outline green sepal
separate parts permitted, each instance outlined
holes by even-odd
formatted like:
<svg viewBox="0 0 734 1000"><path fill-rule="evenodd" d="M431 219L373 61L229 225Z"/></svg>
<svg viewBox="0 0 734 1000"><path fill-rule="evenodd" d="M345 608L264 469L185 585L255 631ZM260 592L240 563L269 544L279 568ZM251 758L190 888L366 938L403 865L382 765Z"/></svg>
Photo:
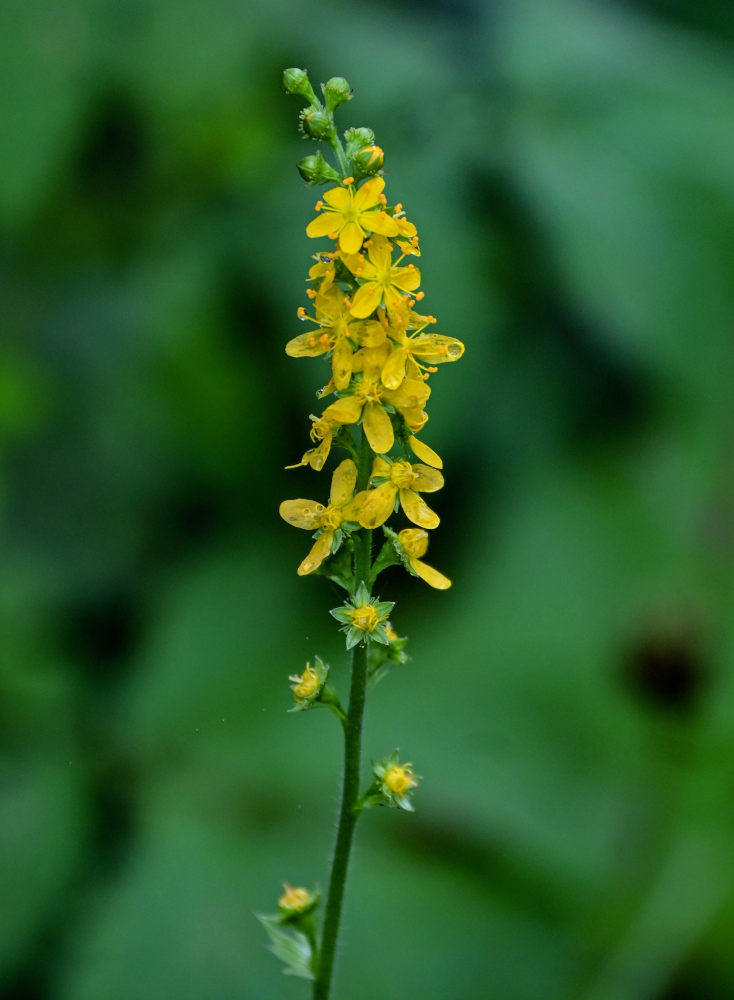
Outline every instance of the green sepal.
<svg viewBox="0 0 734 1000"><path fill-rule="evenodd" d="M395 561L401 563L408 573L416 578L418 575L410 564L408 557L400 543L397 533L386 525L383 525L383 531L387 539L392 545L397 558Z"/></svg>
<svg viewBox="0 0 734 1000"><path fill-rule="evenodd" d="M257 919L264 925L270 940L269 949L285 966L283 972L287 975L291 975L310 980L314 980L312 946L305 934L293 928L285 929L280 925L281 918L256 914Z"/></svg>
<svg viewBox="0 0 734 1000"><path fill-rule="evenodd" d="M330 614L339 622L349 625L352 620L349 609L341 605L340 607L330 610Z"/></svg>
<svg viewBox="0 0 734 1000"><path fill-rule="evenodd" d="M391 541L386 541L383 545L377 557L373 563L370 575L370 583L374 584L379 574L390 566L399 564L400 560Z"/></svg>
<svg viewBox="0 0 734 1000"><path fill-rule="evenodd" d="M356 646L361 642L362 642L367 634L363 631L352 626L347 630L346 649L349 650Z"/></svg>
<svg viewBox="0 0 734 1000"><path fill-rule="evenodd" d="M314 575L319 575L331 580L344 588L347 592L351 591L353 584L352 568L351 564L352 542L348 537L344 537L336 555L332 554L318 567L313 571ZM341 531L345 531L343 525Z"/></svg>
<svg viewBox="0 0 734 1000"><path fill-rule="evenodd" d="M390 614L395 606L395 602L373 602L373 605L376 609L380 618L382 618Z"/></svg>
<svg viewBox="0 0 734 1000"><path fill-rule="evenodd" d="M369 633L370 639L385 646L389 646L389 640L384 625L378 624L373 631Z"/></svg>
<svg viewBox="0 0 734 1000"><path fill-rule="evenodd" d="M365 582L366 581L361 581L352 599L352 602L355 607L370 603L370 594Z"/></svg>

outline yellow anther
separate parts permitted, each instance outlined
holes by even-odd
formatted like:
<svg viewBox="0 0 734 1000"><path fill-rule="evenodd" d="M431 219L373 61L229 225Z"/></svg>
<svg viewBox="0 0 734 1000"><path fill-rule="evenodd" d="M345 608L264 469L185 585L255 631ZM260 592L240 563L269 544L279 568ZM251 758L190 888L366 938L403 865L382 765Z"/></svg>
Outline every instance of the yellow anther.
<svg viewBox="0 0 734 1000"><path fill-rule="evenodd" d="M353 183L354 183L354 177L350 176L345 178L344 179L342 183L346 186L348 186Z"/></svg>
<svg viewBox="0 0 734 1000"><path fill-rule="evenodd" d="M323 207L324 202L320 199L316 202L315 207L315 211L320 211Z"/></svg>
<svg viewBox="0 0 734 1000"><path fill-rule="evenodd" d="M310 288L306 290L306 292L307 296L312 299L316 298L317 292L313 289Z"/></svg>
<svg viewBox="0 0 734 1000"><path fill-rule="evenodd" d="M425 291L420 291L416 293L415 298L419 301L423 299L425 295Z"/></svg>
<svg viewBox="0 0 734 1000"><path fill-rule="evenodd" d="M304 320L307 318L305 307L299 306L297 310L297 315L299 319Z"/></svg>

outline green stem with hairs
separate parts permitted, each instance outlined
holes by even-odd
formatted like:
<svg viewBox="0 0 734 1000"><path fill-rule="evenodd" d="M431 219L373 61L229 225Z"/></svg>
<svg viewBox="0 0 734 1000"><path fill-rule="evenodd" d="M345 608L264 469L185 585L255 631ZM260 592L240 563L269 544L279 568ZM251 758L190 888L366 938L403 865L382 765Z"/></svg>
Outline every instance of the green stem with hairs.
<svg viewBox="0 0 734 1000"><path fill-rule="evenodd" d="M359 799L362 733L368 671L368 645L366 641L352 649L351 684L347 717L343 724L344 738L344 767L341 804L320 948L314 983L313 1000L329 1000L336 946L353 837L359 813L358 805ZM354 593L362 581L369 581L371 563L371 531L363 529L354 535ZM372 454L362 431L359 466L358 489L365 489L369 478Z"/></svg>

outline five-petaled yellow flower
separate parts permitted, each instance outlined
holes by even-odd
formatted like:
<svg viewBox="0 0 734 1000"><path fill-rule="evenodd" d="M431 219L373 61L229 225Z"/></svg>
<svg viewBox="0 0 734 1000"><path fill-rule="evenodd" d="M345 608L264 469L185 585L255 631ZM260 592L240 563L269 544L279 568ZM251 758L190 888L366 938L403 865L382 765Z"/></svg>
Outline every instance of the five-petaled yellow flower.
<svg viewBox="0 0 734 1000"><path fill-rule="evenodd" d="M338 240L339 249L346 254L358 253L367 234L373 232L389 237L398 235L398 223L385 210L380 197L385 183L382 177L373 177L356 190L351 183L344 187L334 187L323 194L323 211L305 228L308 237L320 237L327 236ZM322 207L320 202L316 208Z"/></svg>
<svg viewBox="0 0 734 1000"><path fill-rule="evenodd" d="M322 415L324 419L335 424L349 425L357 423L361 418L364 431L371 448L375 454L383 454L389 451L394 443L394 433L392 423L383 405L388 404L400 412L411 429L419 430L425 422L426 416L423 409L430 393L429 387L422 381L405 379L397 389L387 389L376 377L365 374L361 381L356 384L354 394L340 398L325 409Z"/></svg>
<svg viewBox="0 0 734 1000"><path fill-rule="evenodd" d="M418 494L422 492L435 492L445 484L441 472L429 466L402 461L391 462L379 456L374 459L371 479L386 479L383 483L363 494L363 500L359 509L359 522L364 528L373 529L385 523L393 511L397 499L409 520L423 528L433 529L439 525L439 517L428 506Z"/></svg>
<svg viewBox="0 0 734 1000"><path fill-rule="evenodd" d="M367 258L359 254L343 257L344 262L352 273L363 282L355 293L352 303L351 312L357 318L367 317L383 303L388 310L398 308L404 301L403 297L419 287L421 278L419 269L411 263L406 266L398 266L404 254L396 262L392 262L392 244L384 238L372 237L367 246Z"/></svg>
<svg viewBox="0 0 734 1000"><path fill-rule="evenodd" d="M357 522L358 503L355 504L354 492L357 478L357 467L351 459L345 459L333 472L329 503L327 507L316 501L302 499L286 500L281 503L279 511L284 520L296 527L311 531L320 529L321 531L309 553L297 568L298 575L306 575L319 567L326 557L331 554L335 533L345 521Z"/></svg>

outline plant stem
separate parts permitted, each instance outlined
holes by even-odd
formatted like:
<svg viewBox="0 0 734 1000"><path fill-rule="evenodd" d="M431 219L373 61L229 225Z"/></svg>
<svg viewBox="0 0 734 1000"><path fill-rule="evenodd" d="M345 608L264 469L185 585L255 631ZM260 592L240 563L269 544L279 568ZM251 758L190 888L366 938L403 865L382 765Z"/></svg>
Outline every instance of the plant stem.
<svg viewBox="0 0 734 1000"><path fill-rule="evenodd" d="M352 843L359 812L357 805L359 797L362 732L368 668L368 645L366 641L352 649L351 682L348 712L344 725L344 767L341 806L328 893L318 965L314 982L313 1000L329 1000L336 945ZM354 566L354 591L364 579L369 580L371 560L371 531L363 529L355 535ZM360 452L359 473L359 487L364 488L369 477L371 453L363 433Z"/></svg>
<svg viewBox="0 0 734 1000"><path fill-rule="evenodd" d="M332 132L329 141L336 155L339 169L342 175L342 179L348 176L349 170L349 164L340 138L336 129L335 125L332 125Z"/></svg>

